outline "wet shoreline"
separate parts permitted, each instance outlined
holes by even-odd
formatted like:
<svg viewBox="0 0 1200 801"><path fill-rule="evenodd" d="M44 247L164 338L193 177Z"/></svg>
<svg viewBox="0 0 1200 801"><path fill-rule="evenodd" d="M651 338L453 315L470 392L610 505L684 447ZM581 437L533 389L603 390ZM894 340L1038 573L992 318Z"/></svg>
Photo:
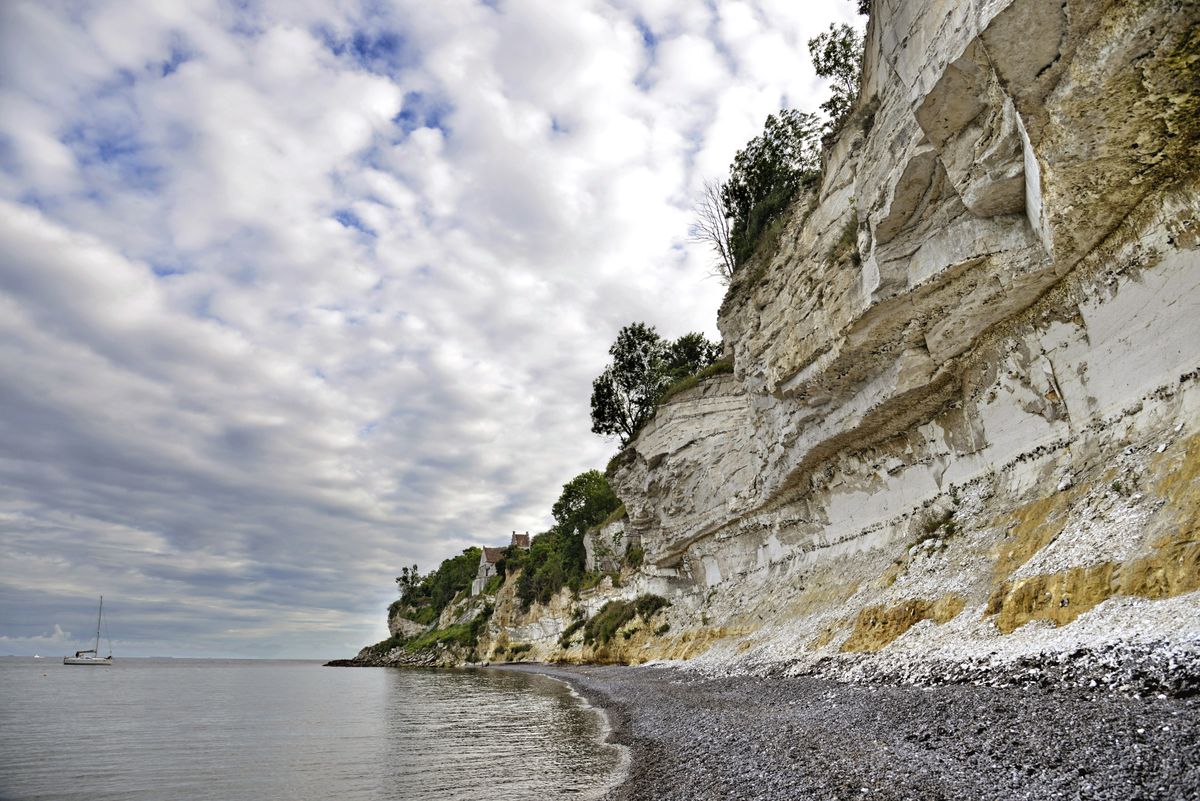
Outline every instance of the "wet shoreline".
<svg viewBox="0 0 1200 801"><path fill-rule="evenodd" d="M1200 785L1200 698L1138 697L1084 690L953 685L932 687L840 683L820 678L703 677L671 668L527 665L503 668L533 671L566 681L608 717L611 741L629 747L631 758L627 780L607 796L614 801L692 799L754 799L778 801L806 798L947 799L981 798L1196 799Z"/></svg>
<svg viewBox="0 0 1200 801"><path fill-rule="evenodd" d="M604 787L600 788L602 800L621 797L622 789L631 781L632 749L617 737L617 728L613 722L614 710L602 704L593 703L591 697L580 690L575 681L553 672L540 670L541 665L534 664L530 670L518 669L518 672L530 672L559 682L566 687L582 707L596 715L599 721L602 735L599 741L618 750L619 756L618 766L611 781ZM505 670L510 666L502 666Z"/></svg>

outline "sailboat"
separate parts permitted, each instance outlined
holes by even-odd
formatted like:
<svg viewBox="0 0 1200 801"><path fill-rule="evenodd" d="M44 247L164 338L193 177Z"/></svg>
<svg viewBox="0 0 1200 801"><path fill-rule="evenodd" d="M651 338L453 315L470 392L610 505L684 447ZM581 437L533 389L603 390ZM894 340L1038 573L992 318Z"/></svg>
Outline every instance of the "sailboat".
<svg viewBox="0 0 1200 801"><path fill-rule="evenodd" d="M109 648L110 652L107 657L99 657L99 644L103 605L103 596L100 596L95 645L93 649L77 651L74 656L67 656L63 658L63 665L80 665L107 666L112 664L111 643Z"/></svg>

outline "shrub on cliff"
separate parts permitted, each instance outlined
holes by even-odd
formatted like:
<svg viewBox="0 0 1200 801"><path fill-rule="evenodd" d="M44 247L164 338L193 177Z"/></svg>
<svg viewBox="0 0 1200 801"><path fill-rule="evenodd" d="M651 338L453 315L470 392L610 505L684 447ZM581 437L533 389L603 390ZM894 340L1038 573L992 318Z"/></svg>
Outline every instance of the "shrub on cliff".
<svg viewBox="0 0 1200 801"><path fill-rule="evenodd" d="M578 617L562 631L559 640L559 646L564 649L569 648L571 645L575 634L587 624L587 617Z"/></svg>
<svg viewBox="0 0 1200 801"><path fill-rule="evenodd" d="M436 609L431 606L423 606L414 610L410 609L405 616L406 618L422 625L428 625L434 622L440 614L440 610Z"/></svg>
<svg viewBox="0 0 1200 801"><path fill-rule="evenodd" d="M724 359L719 359L698 372L675 381L665 390L659 400L659 406L676 395L695 386L705 379L718 375L732 373L734 369L732 360Z"/></svg>
<svg viewBox="0 0 1200 801"><path fill-rule="evenodd" d="M404 647L408 652L413 653L440 645L470 647L475 644L476 637L472 630L471 624L464 623L451 625L443 629L434 629L419 635L406 642Z"/></svg>
<svg viewBox="0 0 1200 801"><path fill-rule="evenodd" d="M637 612L640 617L647 622L660 610L670 605L670 602L661 596L653 594L644 594L635 599L634 604Z"/></svg>
<svg viewBox="0 0 1200 801"><path fill-rule="evenodd" d="M389 652L395 648L403 646L408 642L408 639L402 635L397 634L375 644L368 646L368 653L371 658L382 658Z"/></svg>
<svg viewBox="0 0 1200 801"><path fill-rule="evenodd" d="M388 644L393 647L398 644L403 645L408 652L413 653L441 645L473 649L476 645L494 611L493 605L487 603L476 616L467 622L452 624L445 628L429 630L410 639L397 636L376 646L376 648Z"/></svg>
<svg viewBox="0 0 1200 801"><path fill-rule="evenodd" d="M636 611L632 603L628 601L608 601L587 623L584 628L584 643L588 645L601 644L606 644L619 629L631 620L636 615Z"/></svg>
<svg viewBox="0 0 1200 801"><path fill-rule="evenodd" d="M643 621L648 622L661 609L671 604L661 596L650 594L644 594L632 601L609 601L584 625L584 643L590 645L598 644L602 645L607 644L620 629L636 617L640 617Z"/></svg>

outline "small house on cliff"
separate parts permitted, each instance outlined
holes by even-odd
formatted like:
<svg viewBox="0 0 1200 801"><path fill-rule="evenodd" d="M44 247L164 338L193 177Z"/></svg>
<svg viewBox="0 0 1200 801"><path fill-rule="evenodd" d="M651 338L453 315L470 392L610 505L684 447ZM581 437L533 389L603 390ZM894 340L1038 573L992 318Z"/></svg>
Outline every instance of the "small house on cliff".
<svg viewBox="0 0 1200 801"><path fill-rule="evenodd" d="M472 581L471 594L476 595L482 592L489 579L498 574L498 564L504 557L508 549L507 547L483 547L476 578ZM530 548L530 537L528 533L518 534L514 531L512 535L512 539L509 547L515 547L527 550Z"/></svg>

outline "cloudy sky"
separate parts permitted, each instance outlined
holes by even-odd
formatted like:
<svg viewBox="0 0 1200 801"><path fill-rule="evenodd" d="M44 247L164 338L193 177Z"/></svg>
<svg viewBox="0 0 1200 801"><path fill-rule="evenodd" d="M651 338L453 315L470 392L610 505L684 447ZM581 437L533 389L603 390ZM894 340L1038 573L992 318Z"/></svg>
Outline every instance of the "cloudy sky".
<svg viewBox="0 0 1200 801"><path fill-rule="evenodd" d="M590 433L589 389L620 326L643 319L671 337L697 329L713 338L722 286L706 277L708 256L686 241L691 207L704 180L723 177L733 155L780 106L815 109L825 94L808 61L805 42L834 20L858 23L847 0L395 0L155 0L110 2L5 0L0 6L0 654L65 654L91 638L97 595L103 592L117 655L336 657L386 636L383 618L400 564L430 566L472 544L504 543L512 529L540 531L565 480L605 463L616 445Z"/></svg>

